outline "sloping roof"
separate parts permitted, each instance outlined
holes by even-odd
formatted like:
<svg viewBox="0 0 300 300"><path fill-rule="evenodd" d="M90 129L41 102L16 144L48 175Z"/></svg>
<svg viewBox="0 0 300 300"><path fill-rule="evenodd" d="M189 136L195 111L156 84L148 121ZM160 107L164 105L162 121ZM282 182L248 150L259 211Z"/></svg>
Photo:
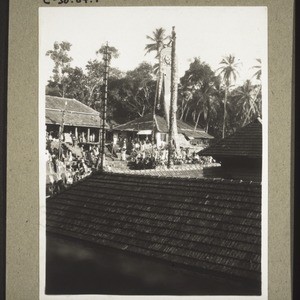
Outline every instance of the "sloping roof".
<svg viewBox="0 0 300 300"><path fill-rule="evenodd" d="M220 140L215 144L210 146L199 152L199 154L203 156L228 157L239 157L258 158L262 158L262 124L260 119L256 119L256 120L243 127L238 130L232 135Z"/></svg>
<svg viewBox="0 0 300 300"><path fill-rule="evenodd" d="M152 130L153 128L153 118L152 114L148 114L144 116L136 119L135 119L123 124L115 126L114 128L115 130L126 131L133 131L148 130Z"/></svg>
<svg viewBox="0 0 300 300"><path fill-rule="evenodd" d="M186 123L181 120L177 120L178 130L179 133L183 133L184 134L188 137L198 138L213 139L214 137L205 132L202 128L201 131L199 128L195 129L194 128L194 127Z"/></svg>
<svg viewBox="0 0 300 300"><path fill-rule="evenodd" d="M148 176L106 173L92 175L58 195L47 199L47 231L53 233L125 251L163 260L181 267L192 268L197 271L212 272L219 275L232 276L256 281L260 281L261 263L261 185L257 183L226 180L156 177Z"/></svg>
<svg viewBox="0 0 300 300"><path fill-rule="evenodd" d="M78 101L74 99L50 96L46 96L46 124L61 124L62 120L63 111L65 110L64 117L64 124L72 126L93 127L98 128L102 123L99 116L99 112Z"/></svg>
<svg viewBox="0 0 300 300"><path fill-rule="evenodd" d="M115 127L116 130L125 131L153 130L153 114L148 114L144 116ZM180 120L177 120L178 133L182 133L188 137L201 138L205 138L210 139L214 137L208 134L203 130L197 129L196 130L188 124ZM168 133L168 126L166 120L162 117L158 115L155 115L155 124L158 131L164 133Z"/></svg>

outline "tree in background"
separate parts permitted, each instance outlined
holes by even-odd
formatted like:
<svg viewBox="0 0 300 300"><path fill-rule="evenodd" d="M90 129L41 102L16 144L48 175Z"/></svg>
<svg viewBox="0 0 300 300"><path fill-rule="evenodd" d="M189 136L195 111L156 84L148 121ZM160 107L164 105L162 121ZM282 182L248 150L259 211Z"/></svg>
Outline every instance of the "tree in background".
<svg viewBox="0 0 300 300"><path fill-rule="evenodd" d="M227 112L226 107L228 98L229 90L233 83L236 81L238 73L237 69L239 64L236 60L235 56L233 55L228 55L221 60L220 65L220 66L217 71L220 71L219 75L221 75L225 91L224 102L223 124L222 134L222 138L226 137L225 136L226 124L226 120Z"/></svg>
<svg viewBox="0 0 300 300"><path fill-rule="evenodd" d="M116 58L115 59L119 57L119 53L118 49L113 46L108 46L108 59L109 65L112 59L112 58ZM96 52L97 56L98 54L102 55L103 60L104 58L104 57L106 49L106 44L103 44Z"/></svg>
<svg viewBox="0 0 300 300"><path fill-rule="evenodd" d="M53 71L53 75L49 81L46 90L46 94L56 96L74 98L95 109L99 108L101 105L101 100L102 88L104 73L104 61L97 59L89 60L84 71L78 67L73 68L69 66L72 59L68 54L68 50L69 52L72 45L68 42L60 42L62 43L54 42L54 50L47 51L46 55L50 57L55 63ZM118 51L114 46L108 47L109 53L109 62L112 58L116 58L120 55ZM110 68L110 77L115 76L120 77L121 73L118 69ZM100 49L96 51L96 54L104 55L106 45L102 45Z"/></svg>
<svg viewBox="0 0 300 300"><path fill-rule="evenodd" d="M165 43L166 40L169 39L169 36L166 36L165 31L165 29L161 28L157 28L159 29L155 29L152 33L152 36L147 35L146 38L151 41L151 42L146 45L145 48L146 54L153 52L156 52L156 58L160 59L159 58L159 54L163 47L164 47Z"/></svg>
<svg viewBox="0 0 300 300"><path fill-rule="evenodd" d="M246 80L244 84L243 85L236 88L232 93L233 97L237 99L236 103L239 108L240 114L239 112L240 118L240 126L244 126L260 115L260 112L258 102L259 101L256 95L256 86L252 84L250 80Z"/></svg>
<svg viewBox="0 0 300 300"><path fill-rule="evenodd" d="M255 97L257 104L259 112L258 116L261 117L262 117L262 96L261 92L262 86L261 80L262 72L262 62L260 58L256 59L257 63L257 65L253 66L253 69L256 70L256 71L253 76L258 82L258 83L255 88Z"/></svg>
<svg viewBox="0 0 300 300"><path fill-rule="evenodd" d="M77 99L77 100L81 101L86 98L86 92L84 88L83 89L83 85L86 79L86 76L83 71L82 68L76 67L74 68L69 68L68 73L68 75L65 81L66 85L65 90L65 97Z"/></svg>
<svg viewBox="0 0 300 300"><path fill-rule="evenodd" d="M189 69L185 73L185 74L181 79L181 86L180 90L181 92L180 103L181 101L180 110L180 118L182 119L185 113L185 121L190 113L194 123L195 129L197 128L201 118L201 122L205 127L206 131L208 131L211 117L215 112L216 92L216 88L220 82L219 76L218 78L207 63L201 62L200 58L194 58L194 61L190 65Z"/></svg>
<svg viewBox="0 0 300 300"><path fill-rule="evenodd" d="M138 67L131 71L128 71L124 77L122 78L111 80L110 89L111 101L116 104L117 103L121 104L123 111L122 115L126 117L126 113L130 118L135 118L141 116L143 116L151 111L153 106L155 94L155 81L153 78L153 67L149 63L143 62ZM118 120L122 119L122 116L115 116ZM121 107L118 105L119 109Z"/></svg>
<svg viewBox="0 0 300 300"><path fill-rule="evenodd" d="M262 70L262 63L261 59L257 58L259 59L256 59L257 63L257 65L253 66L252 69L256 70L253 76L254 77L258 80L261 80Z"/></svg>
<svg viewBox="0 0 300 300"><path fill-rule="evenodd" d="M152 32L152 36L147 35L146 38L151 41L150 43L146 44L145 49L146 52L145 55L152 52L156 52L156 58L158 61L155 65L154 63L153 72L157 77L156 92L156 98L154 102L154 106L156 106L157 101L161 94L162 88L162 72L161 57L161 53L162 49L166 46L166 40L171 38L169 37L171 36L166 36L165 29L163 28L157 28ZM153 114L155 114L155 107L153 107Z"/></svg>
<svg viewBox="0 0 300 300"><path fill-rule="evenodd" d="M179 114L178 116L180 120L182 120L186 121L188 116L191 105L190 104L193 97L194 89L194 87L189 85L179 83L178 92L178 101L179 105L178 110Z"/></svg>
<svg viewBox="0 0 300 300"><path fill-rule="evenodd" d="M85 100L85 103L89 106L94 107L96 101L99 101L100 90L102 83L103 85L104 71L105 71L104 62L96 59L92 60L89 60L86 66L86 75L84 83L84 88L85 88L87 92L87 96Z"/></svg>
<svg viewBox="0 0 300 300"><path fill-rule="evenodd" d="M56 85L60 96L65 97L66 90L68 82L68 76L70 69L70 63L73 59L69 56L69 52L70 50L72 45L68 42L64 41L59 43L57 42L54 43L53 50L49 50L46 52L46 56L48 56L52 59L54 63L53 74L51 78L52 83L52 87Z"/></svg>
<svg viewBox="0 0 300 300"><path fill-rule="evenodd" d="M100 55L102 60L94 59L93 61L89 61L86 67L87 71L87 79L85 85L86 89L87 87L89 97L87 101L89 106L99 111L101 111L103 103L102 99L103 91L104 86L103 85L105 68L105 64L104 59L106 59L105 54L107 49L108 60L108 64L110 67L111 59L119 57L119 53L118 49L113 46L107 46L106 44L102 44L102 46L96 51L96 55ZM109 67L109 78L113 74L121 73L120 71ZM111 111L108 105L107 111L108 118ZM107 82L109 83L110 78Z"/></svg>
<svg viewBox="0 0 300 300"><path fill-rule="evenodd" d="M178 103L177 118L192 124L196 129L199 125L215 137L223 137L234 132L238 128L245 125L261 115L262 96L261 91L261 60L257 58L257 64L253 67L255 71L251 80L247 80L243 85L232 88L238 74L237 70L238 64L234 56L230 55L222 60L218 69L214 73L208 64L195 57L181 79L178 88ZM50 57L54 62L53 74L46 87L46 95L74 98L101 112L102 103L104 68L103 56L105 48L105 44L96 52L100 57L88 60L85 69L69 66L72 59L69 54L72 45L67 42L55 42L52 50L47 51L46 55ZM110 66L109 70L107 119L116 121L118 123L124 123L153 111L157 87L156 76L157 66L143 62L133 70L124 72ZM166 38L164 30L160 28L155 30L151 39L152 43L146 46L148 52L155 51L158 56L160 47L164 47ZM109 46L109 61L118 57L119 53L115 47Z"/></svg>

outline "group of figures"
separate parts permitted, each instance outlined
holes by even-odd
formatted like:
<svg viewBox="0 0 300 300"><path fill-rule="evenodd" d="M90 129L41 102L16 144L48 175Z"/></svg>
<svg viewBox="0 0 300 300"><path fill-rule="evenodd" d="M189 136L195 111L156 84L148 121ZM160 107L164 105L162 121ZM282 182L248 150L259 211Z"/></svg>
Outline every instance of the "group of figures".
<svg viewBox="0 0 300 300"><path fill-rule="evenodd" d="M74 145L71 142L65 141L60 142L56 139L51 137L46 139L46 151L45 155L46 161L46 194L51 195L55 194L85 177L91 174L97 167L99 155L99 149L97 145L89 146L87 150L82 146Z"/></svg>
<svg viewBox="0 0 300 300"><path fill-rule="evenodd" d="M94 133L88 134L84 132L78 133L80 134L75 134L71 131L68 133L63 133L61 136L61 140L70 144L75 145L79 143L86 143L88 142L93 143L97 142L96 139L96 134ZM47 132L46 136L47 140L58 140L58 134L53 133L55 132L50 131L49 133Z"/></svg>
<svg viewBox="0 0 300 300"><path fill-rule="evenodd" d="M163 166L168 164L169 152L169 146L167 143L163 143L159 146L152 143L148 138L141 140L137 138L128 141L126 138L114 147L116 154L120 153L119 155L120 159L124 161L128 161L129 167L133 169L154 169L158 166L162 165ZM172 148L171 150L170 165L193 164L206 164L214 162L211 157L205 157L199 156L195 150L191 148L185 147L181 147L178 149Z"/></svg>
<svg viewBox="0 0 300 300"><path fill-rule="evenodd" d="M100 156L99 145L95 144L78 143L71 135L64 134L61 140L50 134L46 134L46 194L50 196L59 192L69 186L91 174L92 172L97 170L100 162ZM106 159L110 156L114 160L120 160L126 162L127 167L131 169L154 169L158 166L164 166L168 164L169 146L167 143L161 143L160 147L151 142L148 138L140 139L130 139L122 138L117 143L106 146ZM171 149L170 165L193 164L208 164L213 162L212 158L199 156L193 147L189 148L180 147L180 149Z"/></svg>

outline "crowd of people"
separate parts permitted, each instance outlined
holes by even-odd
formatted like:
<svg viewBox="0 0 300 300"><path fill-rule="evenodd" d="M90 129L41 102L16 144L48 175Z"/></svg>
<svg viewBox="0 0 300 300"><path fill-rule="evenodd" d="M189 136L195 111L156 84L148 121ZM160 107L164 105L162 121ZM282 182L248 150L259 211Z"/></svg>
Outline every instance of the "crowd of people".
<svg viewBox="0 0 300 300"><path fill-rule="evenodd" d="M80 147L77 143L62 137L61 141L51 133L46 135L46 171L47 179L46 177L47 194L50 195L55 193L91 174L97 167L99 155L99 147L96 145L82 145Z"/></svg>
<svg viewBox="0 0 300 300"><path fill-rule="evenodd" d="M128 160L130 168L137 169L152 169L159 165L166 165L168 161L169 150L169 146L166 142L162 142L159 147L155 144L154 144L147 138L140 140L139 138L133 139L128 140L125 138L115 145L113 149L117 156L119 152L119 158L124 161ZM205 164L213 162L211 157L200 157L195 150L191 147L181 147L176 150L173 147L171 150L171 164L177 165L184 164Z"/></svg>
<svg viewBox="0 0 300 300"><path fill-rule="evenodd" d="M80 142L80 140L74 139L72 133L62 135L61 140L51 132L46 135L46 154L47 194L50 195L54 194L74 183L89 175L96 170L100 161L100 153L98 144ZM122 138L108 146L106 150L106 158L110 155L112 159L120 160L126 162L129 168L134 169L154 169L158 166L163 166L168 164L169 145L164 141L158 146L154 144L147 138L141 139L137 138L133 139ZM212 158L202 157L198 155L193 147L181 147L178 149L171 149L171 165L192 164L205 164L213 162Z"/></svg>
<svg viewBox="0 0 300 300"><path fill-rule="evenodd" d="M66 132L62 134L61 139L61 140L65 142L73 145L73 146L79 143L88 143L86 142L94 143L97 141L95 133L88 134L84 132L84 131L78 134L74 134L71 130L70 132ZM56 134L52 131L46 133L47 140L56 141L54 140L58 141L59 139L58 135Z"/></svg>

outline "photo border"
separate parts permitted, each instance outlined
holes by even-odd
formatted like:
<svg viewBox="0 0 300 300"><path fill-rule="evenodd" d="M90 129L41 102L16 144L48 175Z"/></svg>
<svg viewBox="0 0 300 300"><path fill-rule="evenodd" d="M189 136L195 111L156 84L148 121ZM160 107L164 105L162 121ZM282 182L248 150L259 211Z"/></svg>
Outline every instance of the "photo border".
<svg viewBox="0 0 300 300"><path fill-rule="evenodd" d="M14 0L10 0L9 47L8 101L7 172L7 256L7 299L39 299L39 186L31 182L39 183L39 167L37 157L39 156L38 129L38 7L48 5L42 5L43 1L32 0L27 2ZM268 50L269 68L269 157L269 206L269 225L268 229L269 245L269 288L268 292L270 299L291 299L291 293L291 184L291 154L292 78L293 13L293 0L259 1L214 1L125 1L128 6L192 5L219 6L229 5L240 6L268 6L269 44ZM96 6L124 6L124 1L102 1Z"/></svg>

